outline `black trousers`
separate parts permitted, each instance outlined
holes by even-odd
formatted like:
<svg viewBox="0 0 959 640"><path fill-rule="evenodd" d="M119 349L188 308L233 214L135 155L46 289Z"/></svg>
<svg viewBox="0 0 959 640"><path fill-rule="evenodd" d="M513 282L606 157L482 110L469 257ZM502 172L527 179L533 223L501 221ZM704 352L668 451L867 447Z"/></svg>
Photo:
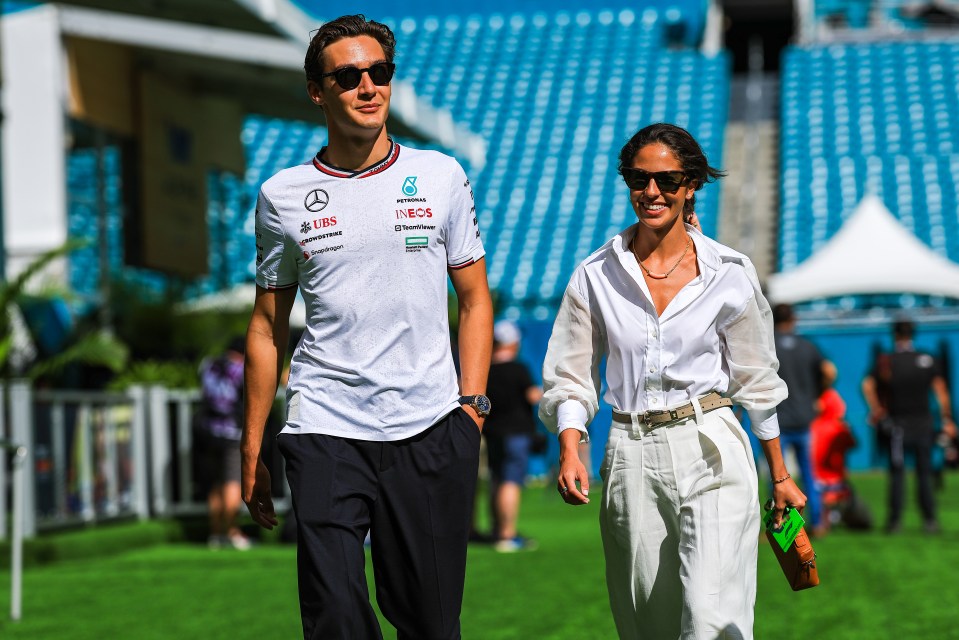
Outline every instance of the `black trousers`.
<svg viewBox="0 0 959 640"><path fill-rule="evenodd" d="M904 503L905 463L907 454L913 454L918 490L918 498L923 517L926 522L936 521L936 514L933 484L932 452L934 435L930 425L932 420L920 418L915 420L903 419L894 420L896 424L890 437L889 448L889 524L898 524L901 519Z"/></svg>
<svg viewBox="0 0 959 640"><path fill-rule="evenodd" d="M444 640L460 638L460 615L464 588L467 545L477 475L480 433L473 419L459 408L422 433L398 442L370 442L316 434L279 434L277 443L284 456L298 528L298 584L304 639L342 639L369 640L383 638L369 598L365 570L364 539L370 531L377 601L384 616L397 628L399 639Z"/></svg>

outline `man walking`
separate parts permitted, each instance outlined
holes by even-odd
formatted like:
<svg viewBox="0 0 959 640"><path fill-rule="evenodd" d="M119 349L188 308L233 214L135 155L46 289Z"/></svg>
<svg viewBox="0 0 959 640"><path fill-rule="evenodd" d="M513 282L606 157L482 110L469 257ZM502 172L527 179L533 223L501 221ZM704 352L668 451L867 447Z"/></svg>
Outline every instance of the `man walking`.
<svg viewBox="0 0 959 640"><path fill-rule="evenodd" d="M298 583L304 638L382 638L369 598L364 570L364 537L371 532L377 604L402 638L459 638L466 551L477 470L481 425L490 408L485 389L491 353L492 309L470 183L456 160L439 153L402 148L386 134L393 71L394 36L386 26L359 16L345 16L323 25L312 38L305 60L308 96L325 112L330 142L308 163L280 172L262 186L256 212L257 296L247 335L247 402L243 446L243 497L255 521L268 529L275 525L268 470L259 458L263 430L284 357L290 312L298 286L307 306L307 328L294 353L290 369L287 422L277 441L285 458L298 527ZM448 340L447 272L458 297L461 380L459 390Z"/></svg>
<svg viewBox="0 0 959 640"><path fill-rule="evenodd" d="M914 325L908 321L896 321L893 326L894 349L892 353L880 354L873 370L863 381L862 390L870 411L870 422L888 442L890 484L889 489L889 512L886 527L888 533L900 532L903 506L905 459L907 453L911 453L914 458L918 483L919 502L924 520L924 530L928 533L939 533L940 527L937 519L933 489L932 452L935 436L934 421L930 406L930 391L935 395L940 413L943 433L954 437L956 430L952 417L949 392L939 364L932 355L916 350L913 343Z"/></svg>
<svg viewBox="0 0 959 640"><path fill-rule="evenodd" d="M790 395L777 406L780 429L780 439L783 450L791 448L798 462L802 479L802 488L807 497L805 518L810 524L810 532L821 535L827 529L822 521L820 494L816 487L812 470L810 434L810 427L817 414L818 400L823 390L832 383L835 377L835 366L823 357L818 349L812 342L795 334L796 320L793 308L787 304L778 304L773 308L774 337L779 365L779 375L786 384Z"/></svg>

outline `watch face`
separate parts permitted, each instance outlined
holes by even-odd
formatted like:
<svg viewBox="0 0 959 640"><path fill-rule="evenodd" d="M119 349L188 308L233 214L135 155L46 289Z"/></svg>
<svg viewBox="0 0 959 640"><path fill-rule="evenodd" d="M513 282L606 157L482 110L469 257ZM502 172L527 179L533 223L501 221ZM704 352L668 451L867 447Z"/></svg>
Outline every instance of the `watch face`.
<svg viewBox="0 0 959 640"><path fill-rule="evenodd" d="M476 395L474 399L475 406L478 412L485 414L490 412L491 408L491 403L489 399L484 395Z"/></svg>

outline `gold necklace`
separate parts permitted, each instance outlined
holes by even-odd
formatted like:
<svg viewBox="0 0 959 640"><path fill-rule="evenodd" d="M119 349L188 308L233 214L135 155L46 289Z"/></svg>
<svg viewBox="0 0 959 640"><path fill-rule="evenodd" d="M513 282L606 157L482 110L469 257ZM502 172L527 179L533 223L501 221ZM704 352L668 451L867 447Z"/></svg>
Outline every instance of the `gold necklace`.
<svg viewBox="0 0 959 640"><path fill-rule="evenodd" d="M683 252L673 266L667 271L661 274L653 274L643 263L636 252L635 247L633 250L639 264L648 277L655 279L666 279L679 265L687 253L691 243L691 238L687 235L687 242Z"/></svg>

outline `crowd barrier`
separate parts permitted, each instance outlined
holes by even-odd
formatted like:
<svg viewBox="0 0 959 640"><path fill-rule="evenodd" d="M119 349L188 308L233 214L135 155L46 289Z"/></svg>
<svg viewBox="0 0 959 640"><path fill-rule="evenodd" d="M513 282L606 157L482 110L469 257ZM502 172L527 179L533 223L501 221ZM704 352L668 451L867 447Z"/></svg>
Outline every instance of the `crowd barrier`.
<svg viewBox="0 0 959 640"><path fill-rule="evenodd" d="M198 515L206 512L206 497L198 477L202 461L194 441L194 418L199 399L198 391L152 386L140 386L121 392L34 389L28 381L12 381L0 396L0 412L9 428L0 428L0 434L24 448L22 532L27 539L47 530L121 520ZM7 536L7 491L0 490L0 540ZM286 509L289 501L282 483L276 483L277 509ZM0 489L8 485L6 467L0 464Z"/></svg>

